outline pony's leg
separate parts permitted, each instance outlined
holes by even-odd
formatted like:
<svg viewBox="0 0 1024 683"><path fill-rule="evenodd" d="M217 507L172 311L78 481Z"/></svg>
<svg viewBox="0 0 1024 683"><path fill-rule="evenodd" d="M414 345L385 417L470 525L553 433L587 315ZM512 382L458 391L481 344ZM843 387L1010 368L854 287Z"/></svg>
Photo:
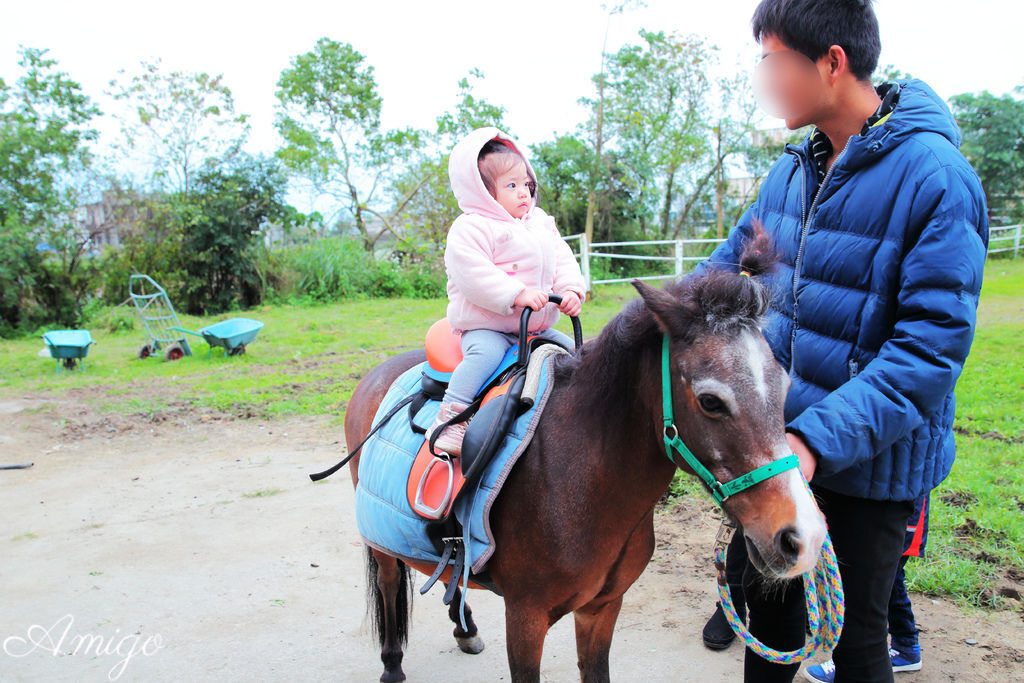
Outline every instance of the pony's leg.
<svg viewBox="0 0 1024 683"><path fill-rule="evenodd" d="M404 681L406 677L402 668L403 651L402 647L407 641L411 604L411 585L408 567L395 558L376 550L371 550L367 555L367 564L369 603L373 624L381 646L381 659L385 668L380 680L385 683Z"/></svg>
<svg viewBox="0 0 1024 683"><path fill-rule="evenodd" d="M575 611L575 619L578 661L582 682L587 683L609 681L609 652L616 621L622 605L622 596L643 572L653 553L655 542L652 509L629 537L602 592L588 603Z"/></svg>
<svg viewBox="0 0 1024 683"><path fill-rule="evenodd" d="M449 606L448 616L455 625L453 634L461 651L470 654L478 654L484 650L484 643L478 635L478 629L472 617L472 611L467 601L465 608L466 630L462 628L459 614L462 595L461 588L456 588L453 600Z"/></svg>
<svg viewBox="0 0 1024 683"><path fill-rule="evenodd" d="M540 679L540 667L544 641L549 625L547 613L542 609L510 604L506 598L506 630L507 652L512 683L537 683Z"/></svg>
<svg viewBox="0 0 1024 683"><path fill-rule="evenodd" d="M609 667L609 652L615 626L622 603L622 595L602 603L591 603L575 611L575 627L579 669L582 683L603 683L610 680Z"/></svg>

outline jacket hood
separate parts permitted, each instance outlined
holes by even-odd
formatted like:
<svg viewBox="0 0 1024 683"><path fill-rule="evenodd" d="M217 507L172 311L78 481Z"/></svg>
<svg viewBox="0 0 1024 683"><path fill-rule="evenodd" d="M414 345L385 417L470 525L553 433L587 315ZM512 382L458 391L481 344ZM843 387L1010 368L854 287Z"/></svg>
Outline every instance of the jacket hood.
<svg viewBox="0 0 1024 683"><path fill-rule="evenodd" d="M898 101L892 112L879 123L871 128L864 135L852 137L844 164L850 169L859 167L892 150L915 134L924 133L935 133L945 138L958 150L961 140L960 130L948 106L929 85L918 79L896 80L896 87L900 88ZM797 147L786 147L790 150L798 151L807 159L811 159L810 146L812 130Z"/></svg>
<svg viewBox="0 0 1024 683"><path fill-rule="evenodd" d="M536 182L536 175L530 164L527 153L512 137L495 127L477 128L456 144L449 158L449 177L452 190L463 212L477 214L493 219L502 220L515 220L488 192L479 171L478 158L481 149L489 140L496 139L507 141L524 160L530 177ZM531 202L531 212L535 206L535 197Z"/></svg>
<svg viewBox="0 0 1024 683"><path fill-rule="evenodd" d="M959 148L961 141L961 133L949 107L930 86L918 79L897 81L900 88L899 101L888 120L880 128L889 130L890 135L898 139L920 132L932 132L944 136L955 148Z"/></svg>

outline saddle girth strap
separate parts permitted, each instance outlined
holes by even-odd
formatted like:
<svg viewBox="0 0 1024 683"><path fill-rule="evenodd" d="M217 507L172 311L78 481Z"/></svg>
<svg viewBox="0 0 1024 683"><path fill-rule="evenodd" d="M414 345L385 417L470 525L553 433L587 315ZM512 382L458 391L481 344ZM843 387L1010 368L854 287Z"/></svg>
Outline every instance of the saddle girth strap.
<svg viewBox="0 0 1024 683"><path fill-rule="evenodd" d="M454 598L463 574L467 560L466 553L466 544L460 539L453 539L456 549L453 565L451 579L448 584L442 601L444 605L450 605Z"/></svg>
<svg viewBox="0 0 1024 683"><path fill-rule="evenodd" d="M444 570L448 565L453 554L455 543L458 539L446 538L443 550L437 566L431 575L419 590L420 595L426 594L433 585L438 581Z"/></svg>

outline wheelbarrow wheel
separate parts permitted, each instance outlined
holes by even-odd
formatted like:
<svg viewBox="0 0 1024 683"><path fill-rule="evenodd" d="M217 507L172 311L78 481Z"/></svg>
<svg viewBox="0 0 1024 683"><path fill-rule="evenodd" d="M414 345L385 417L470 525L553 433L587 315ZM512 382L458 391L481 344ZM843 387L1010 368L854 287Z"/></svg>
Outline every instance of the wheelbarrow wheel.
<svg viewBox="0 0 1024 683"><path fill-rule="evenodd" d="M235 347L230 350L228 354L230 356L236 356L245 354L246 348L244 343L240 343Z"/></svg>
<svg viewBox="0 0 1024 683"><path fill-rule="evenodd" d="M181 346L177 344L171 344L164 350L164 358L168 361L175 361L181 359L185 354Z"/></svg>
<svg viewBox="0 0 1024 683"><path fill-rule="evenodd" d="M77 363L75 358L64 358L62 361L65 369L70 371L76 368Z"/></svg>
<svg viewBox="0 0 1024 683"><path fill-rule="evenodd" d="M139 349L137 353L137 359L144 359L150 357L153 353L153 349L152 345L148 344L143 344Z"/></svg>

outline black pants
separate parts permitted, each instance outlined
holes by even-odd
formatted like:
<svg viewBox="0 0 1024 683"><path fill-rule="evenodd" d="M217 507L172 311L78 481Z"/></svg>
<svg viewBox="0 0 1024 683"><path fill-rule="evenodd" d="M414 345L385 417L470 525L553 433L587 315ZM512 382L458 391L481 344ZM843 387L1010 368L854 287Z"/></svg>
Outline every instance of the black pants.
<svg viewBox="0 0 1024 683"><path fill-rule="evenodd" d="M876 501L850 497L822 489L814 489L814 494L825 517L839 564L845 599L845 622L839 642L833 653L837 683L893 681L887 638L887 614L889 597L902 553L907 520L913 511L913 501ZM806 631L806 612L801 579L784 582L765 581L759 572L748 563L743 579L751 633L768 646L785 651L796 650L804 645ZM771 663L749 650L745 653L744 680L748 683L790 683L799 669L799 664L783 665Z"/></svg>

